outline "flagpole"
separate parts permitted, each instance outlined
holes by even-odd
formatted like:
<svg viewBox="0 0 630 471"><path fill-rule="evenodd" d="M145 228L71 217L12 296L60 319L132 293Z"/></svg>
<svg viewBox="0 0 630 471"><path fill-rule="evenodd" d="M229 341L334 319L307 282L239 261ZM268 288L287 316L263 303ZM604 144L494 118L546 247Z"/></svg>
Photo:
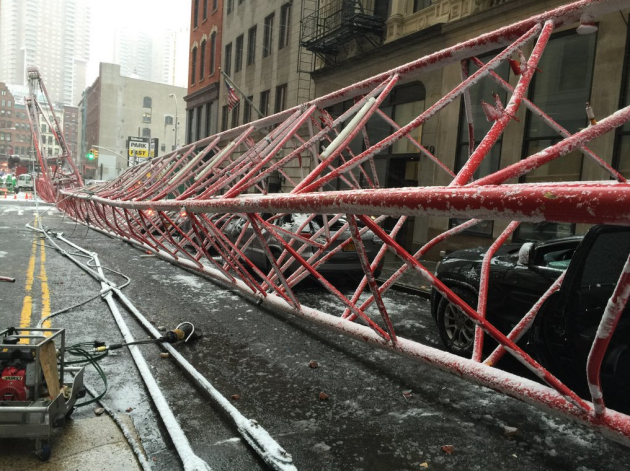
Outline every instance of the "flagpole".
<svg viewBox="0 0 630 471"><path fill-rule="evenodd" d="M226 80L230 82L231 86L233 86L239 93L250 105L260 116L261 118L265 118L266 117L240 89L231 79L220 67L219 70L222 75Z"/></svg>

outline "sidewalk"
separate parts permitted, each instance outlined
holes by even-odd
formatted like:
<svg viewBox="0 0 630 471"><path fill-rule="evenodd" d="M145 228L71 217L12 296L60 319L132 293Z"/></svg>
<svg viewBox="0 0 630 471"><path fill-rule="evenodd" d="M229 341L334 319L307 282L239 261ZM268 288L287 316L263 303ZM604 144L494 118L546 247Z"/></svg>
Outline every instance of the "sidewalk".
<svg viewBox="0 0 630 471"><path fill-rule="evenodd" d="M41 468L50 471L85 470L97 471L116 470L138 470L142 469L138 463L130 445L121 431L109 415L104 415L70 420L61 428L56 430L50 442L51 448L51 458L46 462L40 461L34 453L35 441L23 438L4 439L0 451L0 459L6 465L0 465L0 469L10 469L14 471L28 471ZM128 416L122 415L119 420L124 421L129 429L134 429ZM87 411L81 415L86 416L89 412Z"/></svg>
<svg viewBox="0 0 630 471"><path fill-rule="evenodd" d="M430 297L431 287L423 277L419 273L414 270L408 269L395 283L393 288L427 297ZM380 283L384 282L402 266L403 262L393 254L389 252L385 256L385 262L381 274L378 279ZM437 264L435 261L422 260L421 263L432 273L434 272Z"/></svg>

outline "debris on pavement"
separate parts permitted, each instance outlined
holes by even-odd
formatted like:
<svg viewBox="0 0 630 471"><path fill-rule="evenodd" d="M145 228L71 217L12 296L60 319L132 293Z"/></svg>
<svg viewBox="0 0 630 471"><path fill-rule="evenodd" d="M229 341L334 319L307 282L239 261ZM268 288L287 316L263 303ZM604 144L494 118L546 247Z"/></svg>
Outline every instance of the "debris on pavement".
<svg viewBox="0 0 630 471"><path fill-rule="evenodd" d="M507 439L511 440L520 435L520 431L518 428L509 426L504 426L504 435Z"/></svg>
<svg viewBox="0 0 630 471"><path fill-rule="evenodd" d="M454 453L455 449L453 445L445 445L441 447L442 451L448 454L450 454Z"/></svg>

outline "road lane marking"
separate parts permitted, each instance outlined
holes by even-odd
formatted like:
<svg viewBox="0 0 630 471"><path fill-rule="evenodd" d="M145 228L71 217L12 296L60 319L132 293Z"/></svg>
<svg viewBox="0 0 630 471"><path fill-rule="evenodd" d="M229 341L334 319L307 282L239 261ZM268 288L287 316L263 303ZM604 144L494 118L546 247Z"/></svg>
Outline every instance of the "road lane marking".
<svg viewBox="0 0 630 471"><path fill-rule="evenodd" d="M41 283L42 303L41 318L43 319L51 314L50 309L50 295L47 276L45 267L46 257L45 245L43 244L38 244L40 248L40 274L39 278ZM46 328L50 328L51 324L50 320L45 321L42 327Z"/></svg>
<svg viewBox="0 0 630 471"><path fill-rule="evenodd" d="M32 242L32 249L27 271L26 276L26 284L25 288L26 294L23 301L20 322L20 328L29 328L32 314L32 298L31 294L34 278L35 263L37 251L37 240L34 234L34 238ZM21 339L20 343L28 344L28 339Z"/></svg>

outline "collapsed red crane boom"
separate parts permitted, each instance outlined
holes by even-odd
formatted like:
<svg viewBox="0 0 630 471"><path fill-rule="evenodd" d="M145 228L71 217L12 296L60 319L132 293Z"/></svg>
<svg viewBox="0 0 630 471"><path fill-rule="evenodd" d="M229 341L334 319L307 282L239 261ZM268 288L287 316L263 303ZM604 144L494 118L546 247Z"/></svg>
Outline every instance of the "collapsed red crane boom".
<svg viewBox="0 0 630 471"><path fill-rule="evenodd" d="M484 315L488 279L481 278L479 309L474 309L424 267L422 257L435 245L486 218L514 221L491 250L495 250L523 220L599 224L630 225L630 186L622 175L586 146L590 141L614 130L630 120L630 106L572 135L525 97L552 32L587 18L592 21L630 5L630 0L582 0L508 26L422 58L294 108L206 138L128 170L115 180L83 188L77 173L45 173L50 189L64 187L63 191L43 195L79 221L140 246L172 262L204 273L269 307L281 309L364 342L416 359L592 426L623 443L630 443L630 416L607 409L598 379L603 357L626 302L630 279L622 275L614 295L616 302L602 317L599 336L593 343L587 366L591 397L580 396L516 344L548 296L561 284L556 282L511 334L499 331ZM414 270L479 327L474 359L465 359L404 338L396 333L396 322L382 296L406 270ZM471 87L487 78L509 93L508 103L482 104L493 124L478 146L471 146L467 162L456 174L412 136L412 132L461 98L469 109ZM462 63L462 82L406 124L396 124L378 108L397 84L457 63ZM532 112L532 117L558 134L558 143L482 178L473 177L507 127L513 124L521 103ZM448 187L380 188L374 157L400 140L407 140L437 171L452 178ZM614 181L526 184L505 183L555 161L577 149L606 171ZM395 241L408 216L477 217L436 237L412 254ZM365 276L352 296L343 295L325 275L325 267L337 254L351 248L357 252ZM295 287L307 276L314 278L338 300L338 311L326 313L304 306ZM544 385L491 367L505 351L514 356L546 384ZM516 55L523 58L516 87L508 85L493 71ZM386 250L394 254L400 268L384 282L376 281ZM484 362L481 347L485 335L499 342L499 349ZM370 136L368 121L389 125L391 133ZM355 100L341 116L330 116L329 107L350 100ZM284 218L297 213L305 215L289 230ZM484 65L476 56L499 50L495 57ZM383 245L369 257L366 247L376 239ZM469 76L468 60L480 67ZM363 138L364 150L357 151L353 143ZM490 257L485 259L483 270L487 274ZM373 303L378 312L367 312ZM469 120L471 136L476 131ZM529 57L522 52L531 46Z"/></svg>

